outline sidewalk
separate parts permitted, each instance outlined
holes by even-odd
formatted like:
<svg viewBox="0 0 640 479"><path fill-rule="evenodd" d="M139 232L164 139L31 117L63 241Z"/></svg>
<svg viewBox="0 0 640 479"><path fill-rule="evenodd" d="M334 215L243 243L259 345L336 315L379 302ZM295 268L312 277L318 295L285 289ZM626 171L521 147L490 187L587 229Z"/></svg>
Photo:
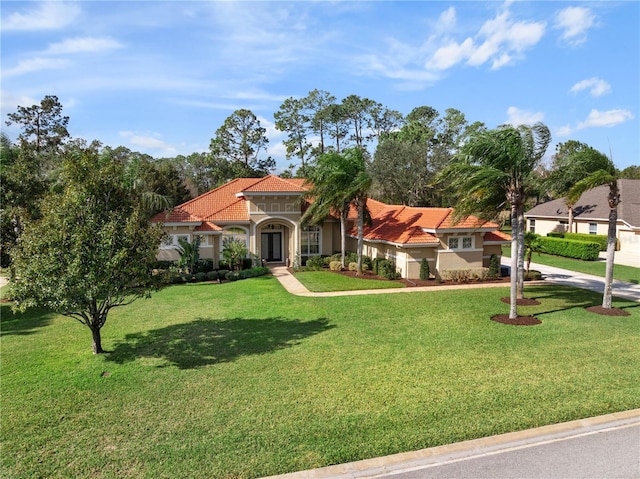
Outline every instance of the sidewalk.
<svg viewBox="0 0 640 479"><path fill-rule="evenodd" d="M291 294L308 297L324 297L347 296L369 294L390 294L424 292L457 289L472 289L494 287L505 287L505 283L479 283L451 286L440 286L382 289L315 293L310 291L292 275L286 267L282 266L271 267L272 273ZM537 270L541 272L545 281L562 285L570 286L602 293L604 289L604 278L548 266L531 263L531 269ZM640 302L640 284L633 284L614 280L613 287L613 295L634 301ZM503 258L503 266L509 266L510 258Z"/></svg>

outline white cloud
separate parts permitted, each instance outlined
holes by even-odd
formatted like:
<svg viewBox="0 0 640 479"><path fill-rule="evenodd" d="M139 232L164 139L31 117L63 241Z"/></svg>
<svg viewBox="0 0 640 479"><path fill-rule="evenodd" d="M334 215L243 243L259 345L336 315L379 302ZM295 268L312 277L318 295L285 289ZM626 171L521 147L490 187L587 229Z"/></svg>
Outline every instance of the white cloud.
<svg viewBox="0 0 640 479"><path fill-rule="evenodd" d="M483 24L474 38L469 37L460 43L450 39L440 39L444 44L438 48L425 65L427 69L444 70L464 61L469 65L479 66L491 61L491 69L498 69L513 62L522 57L523 52L538 43L544 34L546 26L545 22L514 21L511 17L509 11L505 10Z"/></svg>
<svg viewBox="0 0 640 479"><path fill-rule="evenodd" d="M568 7L557 12L555 18L555 28L562 30L561 38L573 46L578 45L585 42L587 38L587 31L595 25L596 18L589 8L582 7Z"/></svg>
<svg viewBox="0 0 640 479"><path fill-rule="evenodd" d="M579 122L575 128L568 125L561 127L557 130L556 135L560 137L565 137L570 135L579 130L580 130L592 127L612 127L625 122L634 118L634 116L630 111L623 109L617 109L605 111L601 111L593 109L584 121Z"/></svg>
<svg viewBox="0 0 640 479"><path fill-rule="evenodd" d="M36 71L51 69L60 69L66 67L69 63L69 61L64 59L44 58L33 58L31 59L21 60L15 67L6 69L2 73L3 77L15 76Z"/></svg>
<svg viewBox="0 0 640 479"><path fill-rule="evenodd" d="M630 111L622 109L617 109L605 111L601 111L593 109L584 121L579 123L576 129L582 129L590 127L612 127L618 124L623 123L626 121L634 118L633 114Z"/></svg>
<svg viewBox="0 0 640 479"><path fill-rule="evenodd" d="M524 110L519 109L513 106L510 106L507 111L507 119L506 123L514 126L525 125L532 125L543 120L545 115L541 112L531 112Z"/></svg>
<svg viewBox="0 0 640 479"><path fill-rule="evenodd" d="M12 13L2 20L2 31L31 31L61 29L71 24L81 13L80 7L76 4L72 4L54 1L37 4L29 4L29 6L36 5L25 12L16 12Z"/></svg>
<svg viewBox="0 0 640 479"><path fill-rule="evenodd" d="M121 48L122 44L110 38L84 37L66 39L61 42L51 44L45 53L52 54L61 54L82 53L91 52L93 53Z"/></svg>
<svg viewBox="0 0 640 479"><path fill-rule="evenodd" d="M127 138L130 145L135 149L142 150L143 153L151 151L153 153L168 156L175 156L177 153L177 148L166 143L157 136L160 136L156 134L148 135L141 135L127 131L118 132L121 137Z"/></svg>
<svg viewBox="0 0 640 479"><path fill-rule="evenodd" d="M608 93L611 91L611 87L609 83L597 77L592 78L583 80L577 83L571 87L570 92L575 93L588 89L591 95L595 97L598 97Z"/></svg>

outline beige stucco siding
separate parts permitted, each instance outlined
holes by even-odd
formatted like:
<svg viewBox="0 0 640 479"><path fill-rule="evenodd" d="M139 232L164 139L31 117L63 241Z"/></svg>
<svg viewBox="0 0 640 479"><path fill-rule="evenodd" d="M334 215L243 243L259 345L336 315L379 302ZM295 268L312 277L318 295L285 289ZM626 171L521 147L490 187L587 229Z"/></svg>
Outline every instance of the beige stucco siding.
<svg viewBox="0 0 640 479"><path fill-rule="evenodd" d="M621 228L618 232L618 235L620 251L626 252L633 253L640 255L640 231L623 230Z"/></svg>

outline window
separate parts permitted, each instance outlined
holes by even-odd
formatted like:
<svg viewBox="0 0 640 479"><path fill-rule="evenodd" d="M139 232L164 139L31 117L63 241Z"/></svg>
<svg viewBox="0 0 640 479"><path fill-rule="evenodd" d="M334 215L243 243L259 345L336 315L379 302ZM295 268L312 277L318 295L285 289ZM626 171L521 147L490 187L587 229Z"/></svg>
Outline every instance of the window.
<svg viewBox="0 0 640 479"><path fill-rule="evenodd" d="M175 234L173 235L168 235L163 241L161 245L161 249L169 249L176 248L179 244L179 239L182 239L190 243L190 239L188 234Z"/></svg>
<svg viewBox="0 0 640 479"><path fill-rule="evenodd" d="M535 233L535 219L530 219L529 222L529 231L533 233Z"/></svg>
<svg viewBox="0 0 640 479"><path fill-rule="evenodd" d="M589 223L589 234L594 235L598 234L597 233L597 223Z"/></svg>
<svg viewBox="0 0 640 479"><path fill-rule="evenodd" d="M469 249L473 249L474 245L474 238L471 236L467 237L450 237L448 240L448 248L451 250Z"/></svg>
<svg viewBox="0 0 640 479"><path fill-rule="evenodd" d="M320 228L315 225L311 225L304 228L301 232L301 256L311 256L320 254Z"/></svg>
<svg viewBox="0 0 640 479"><path fill-rule="evenodd" d="M271 206L271 212L280 212L280 204L278 203L272 203Z"/></svg>

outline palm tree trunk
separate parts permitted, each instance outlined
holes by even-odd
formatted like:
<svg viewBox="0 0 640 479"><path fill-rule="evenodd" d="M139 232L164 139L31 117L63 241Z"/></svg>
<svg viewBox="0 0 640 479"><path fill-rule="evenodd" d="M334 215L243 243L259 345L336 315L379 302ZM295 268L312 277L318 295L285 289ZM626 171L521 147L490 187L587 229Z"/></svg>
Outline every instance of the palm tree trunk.
<svg viewBox="0 0 640 479"><path fill-rule="evenodd" d="M605 280L602 307L605 308L612 308L612 287L616 242L617 205L614 207L610 208L608 230Z"/></svg>
<svg viewBox="0 0 640 479"><path fill-rule="evenodd" d="M357 201L358 216L357 233L358 231L357 250L357 265L356 276L362 276L362 264L363 242L364 213L365 208L366 204L366 199L360 198Z"/></svg>
<svg viewBox="0 0 640 479"><path fill-rule="evenodd" d="M573 213L573 207L574 206L570 205L568 207L568 226L567 231L571 233L573 232L573 224L574 220Z"/></svg>
<svg viewBox="0 0 640 479"><path fill-rule="evenodd" d="M518 253L518 231L519 227L517 218L517 214L515 205L512 205L511 210L512 238L511 244L510 285L510 307L509 318L513 319L517 318L517 279L518 259L517 261Z"/></svg>
<svg viewBox="0 0 640 479"><path fill-rule="evenodd" d="M524 271L525 243L524 236L525 230L524 209L523 205L519 205L517 209L517 222L518 226L517 235L518 246L517 255L517 298L520 299L524 298Z"/></svg>
<svg viewBox="0 0 640 479"><path fill-rule="evenodd" d="M345 262L346 240L346 222L347 220L345 212L340 212L340 217L341 239L341 266L344 270L345 266ZM348 212L348 208L346 211Z"/></svg>

